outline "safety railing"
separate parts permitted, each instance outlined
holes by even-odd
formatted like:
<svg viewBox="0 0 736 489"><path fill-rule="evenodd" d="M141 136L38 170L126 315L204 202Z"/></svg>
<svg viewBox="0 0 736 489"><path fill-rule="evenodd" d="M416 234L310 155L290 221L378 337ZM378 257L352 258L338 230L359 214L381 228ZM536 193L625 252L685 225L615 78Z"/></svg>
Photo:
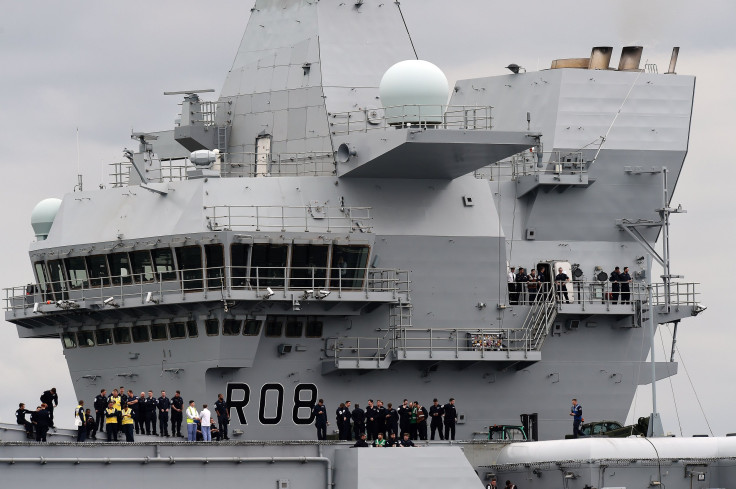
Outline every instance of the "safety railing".
<svg viewBox="0 0 736 489"><path fill-rule="evenodd" d="M72 282L60 281L4 288L4 306L6 311L28 310L48 305L63 309L76 309L83 303L99 308L113 308L171 301L186 300L188 293L203 292L204 298L227 299L242 290L254 292L253 297L273 300L284 299L324 299L334 293L339 299L346 292L360 292L367 301L372 293L389 293L392 300L409 294L410 280L408 271L391 269L333 267L215 267L88 278L80 279L73 288ZM360 300L354 293L350 300Z"/></svg>
<svg viewBox="0 0 736 489"><path fill-rule="evenodd" d="M700 304L699 298L700 294L697 290L698 283L670 282L669 287L662 283L656 283L652 285L652 300L654 305L659 306L666 304L666 298L669 294L669 305L676 306L695 306Z"/></svg>
<svg viewBox="0 0 736 489"><path fill-rule="evenodd" d="M402 105L328 114L330 129L333 135L356 133L364 133L368 131L407 127L452 129L465 130L491 130L493 126L492 106L460 106L438 105Z"/></svg>
<svg viewBox="0 0 736 489"><path fill-rule="evenodd" d="M605 281L573 281L563 284L552 284L548 282L531 283L527 282L517 282L509 285L509 304L514 305L533 305L538 301L542 301L545 295L552 298L550 293L554 292L554 299L560 304L605 304L609 305L624 304L632 305L634 301L646 299L648 295L645 283L637 282L625 283L618 283L616 287L613 283Z"/></svg>
<svg viewBox="0 0 736 489"><path fill-rule="evenodd" d="M324 205L289 206L227 205L203 207L209 228L216 231L225 230L266 231L323 232L371 233L372 229L371 207L332 207Z"/></svg>
<svg viewBox="0 0 736 489"><path fill-rule="evenodd" d="M582 175L587 173L587 162L583 159L583 152L572 152L550 151L541 153L531 150L527 150L500 161L483 167L474 172L475 178L490 180L515 180L520 177L531 175Z"/></svg>

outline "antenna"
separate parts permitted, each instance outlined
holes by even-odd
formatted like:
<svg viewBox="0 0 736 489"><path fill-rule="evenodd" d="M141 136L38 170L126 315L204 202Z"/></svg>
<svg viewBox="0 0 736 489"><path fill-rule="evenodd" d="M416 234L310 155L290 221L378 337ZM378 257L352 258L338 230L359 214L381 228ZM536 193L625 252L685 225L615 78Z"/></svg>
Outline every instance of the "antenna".
<svg viewBox="0 0 736 489"><path fill-rule="evenodd" d="M73 190L74 191L83 191L83 186L81 170L80 163L80 157L79 134L79 129L77 126L76 131L76 135L77 157L77 173L78 181Z"/></svg>
<svg viewBox="0 0 736 489"><path fill-rule="evenodd" d="M166 91L162 93L165 95L185 95L201 93L211 93L216 91L213 89L197 89L195 90L172 91Z"/></svg>

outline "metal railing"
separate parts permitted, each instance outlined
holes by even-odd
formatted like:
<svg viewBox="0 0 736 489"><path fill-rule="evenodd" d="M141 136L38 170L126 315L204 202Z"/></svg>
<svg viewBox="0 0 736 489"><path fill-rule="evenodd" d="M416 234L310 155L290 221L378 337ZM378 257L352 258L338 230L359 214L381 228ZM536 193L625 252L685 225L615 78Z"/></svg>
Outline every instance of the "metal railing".
<svg viewBox="0 0 736 489"><path fill-rule="evenodd" d="M319 267L212 267L170 271L89 278L73 282L61 281L4 288L4 307L6 311L33 310L36 304L53 306L54 310L63 309L76 309L82 304L99 308L112 308L141 305L149 301L157 304L172 301L186 300L188 293L197 292L204 293L204 299L215 293L214 300L230 298L239 290L253 291L255 298L299 300L324 299L333 293L339 298L346 292L360 292L369 301L371 293L389 293L394 300L400 295L408 295L410 285L409 272L395 269ZM274 298L264 297L274 291Z"/></svg>
<svg viewBox="0 0 736 489"><path fill-rule="evenodd" d="M699 305L699 298L700 294L696 289L697 283L673 282L669 283L669 305L674 306L694 306ZM662 283L652 284L652 301L655 306L659 306L666 305L666 301L667 287Z"/></svg>
<svg viewBox="0 0 736 489"><path fill-rule="evenodd" d="M596 281L572 281L562 285L554 284L554 297L558 304L604 304L608 305L627 304L633 309L633 303L637 300L646 300L648 295L645 283L633 282L628 284L628 291L620 289L623 284L619 284L619 290L614 290L614 284L610 282ZM549 297L552 292L553 285L548 282L541 282L536 284L536 288L528 282L515 282L516 292L509 291L509 303L513 305L533 305L537 302L542 301L545 296Z"/></svg>
<svg viewBox="0 0 736 489"><path fill-rule="evenodd" d="M547 151L542 153L541 164L538 152L527 150L500 161L483 167L474 172L475 178L491 180L515 180L520 177L530 175L581 175L587 173L587 163L584 159L582 152Z"/></svg>
<svg viewBox="0 0 736 489"><path fill-rule="evenodd" d="M492 130L492 106L413 105L402 105L328 114L330 129L333 135L356 133L364 133L370 131L404 127L431 128L468 130Z"/></svg>
<svg viewBox="0 0 736 489"><path fill-rule="evenodd" d="M216 231L225 230L267 231L269 230L303 232L352 232L369 233L373 231L372 224L371 207L331 207L324 205L286 206L229 205L205 206L204 209L209 229Z"/></svg>

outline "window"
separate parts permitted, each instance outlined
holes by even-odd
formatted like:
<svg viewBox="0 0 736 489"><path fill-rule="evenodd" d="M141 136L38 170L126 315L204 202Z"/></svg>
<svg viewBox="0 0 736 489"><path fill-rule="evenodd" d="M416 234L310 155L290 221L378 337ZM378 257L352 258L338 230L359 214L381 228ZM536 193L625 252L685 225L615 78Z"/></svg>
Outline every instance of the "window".
<svg viewBox="0 0 736 489"><path fill-rule="evenodd" d="M209 244L205 246L205 255L207 275L207 286L211 289L221 289L225 287L224 278L224 247L220 244Z"/></svg>
<svg viewBox="0 0 736 489"><path fill-rule="evenodd" d="M67 299L67 288L65 280L62 261L60 260L53 260L48 262L48 268L51 284L56 300Z"/></svg>
<svg viewBox="0 0 736 489"><path fill-rule="evenodd" d="M111 329L101 329L96 331L96 335L97 345L101 346L106 345L112 345L113 343L112 333Z"/></svg>
<svg viewBox="0 0 736 489"><path fill-rule="evenodd" d="M308 322L306 327L305 336L308 338L318 338L322 336L323 326L323 321L313 321Z"/></svg>
<svg viewBox="0 0 736 489"><path fill-rule="evenodd" d="M362 288L369 251L369 247L365 246L344 246L334 245L333 250L332 259L331 286L341 288Z"/></svg>
<svg viewBox="0 0 736 489"><path fill-rule="evenodd" d="M215 318L205 319L206 334L210 336L219 335L219 319Z"/></svg>
<svg viewBox="0 0 736 489"><path fill-rule="evenodd" d="M73 333L62 333L62 335L61 335L64 348L68 349L77 347L77 343L75 334Z"/></svg>
<svg viewBox="0 0 736 489"><path fill-rule="evenodd" d="M186 322L187 331L190 338L197 337L198 335L198 329L197 322L194 320L190 320Z"/></svg>
<svg viewBox="0 0 736 489"><path fill-rule="evenodd" d="M304 288L311 289L324 288L326 285L327 260L329 247L324 245L307 245L295 244L292 248L292 252L290 274L290 287L295 288Z"/></svg>
<svg viewBox="0 0 736 489"><path fill-rule="evenodd" d="M88 276L84 257L72 257L65 259L65 263L71 289L80 289L88 287Z"/></svg>
<svg viewBox="0 0 736 489"><path fill-rule="evenodd" d="M282 333L282 324L281 320L275 319L269 319L266 324L265 336L270 337L280 337Z"/></svg>
<svg viewBox="0 0 736 489"><path fill-rule="evenodd" d="M287 265L287 261L288 245L254 244L253 246L251 262L251 276L259 288L270 287L284 287L285 269Z"/></svg>
<svg viewBox="0 0 736 489"><path fill-rule="evenodd" d="M203 286L202 280L203 276L202 271L202 255L200 246L187 246L185 247L176 248L176 254L178 267L181 272L182 282L182 288L185 290L201 290Z"/></svg>
<svg viewBox="0 0 736 489"><path fill-rule="evenodd" d="M140 251L134 251L129 253L131 261L133 273L135 277L136 282L149 282L154 280L155 278L154 270L150 252L147 250L142 250Z"/></svg>
<svg viewBox="0 0 736 489"><path fill-rule="evenodd" d="M124 252L119 253L114 253L109 255L110 269L112 277L112 281L113 285L127 285L132 283L131 270L131 266L128 254Z"/></svg>
<svg viewBox="0 0 736 489"><path fill-rule="evenodd" d="M223 335L239 335L241 327L243 321L235 319L225 319L223 322Z"/></svg>
<svg viewBox="0 0 736 489"><path fill-rule="evenodd" d="M176 275L172 250L168 248L164 248L162 249L155 249L151 251L152 254L155 271L158 275L159 279L163 281L167 281L176 280Z"/></svg>
<svg viewBox="0 0 736 489"><path fill-rule="evenodd" d="M180 339L186 337L186 324L182 322L173 322L169 324L169 337L172 339Z"/></svg>
<svg viewBox="0 0 736 489"><path fill-rule="evenodd" d="M130 330L127 326L122 328L113 328L113 337L116 344L126 344L131 342L131 335Z"/></svg>
<svg viewBox="0 0 736 489"><path fill-rule="evenodd" d="M153 341L166 340L167 338L167 325L164 323L156 323L151 325L151 337Z"/></svg>
<svg viewBox="0 0 736 489"><path fill-rule="evenodd" d="M43 294L43 301L52 299L50 292L49 282L49 278L45 267L43 262L36 262L34 265L38 282L40 287L40 290Z"/></svg>
<svg viewBox="0 0 736 489"><path fill-rule="evenodd" d="M260 334L261 325L262 321L254 319L248 319L245 321L245 325L243 329L243 335L250 336L256 336Z"/></svg>
<svg viewBox="0 0 736 489"><path fill-rule="evenodd" d="M93 255L86 258L88 272L90 277L89 281L91 287L109 286L110 282L109 273L106 256L104 255Z"/></svg>
<svg viewBox="0 0 736 489"><path fill-rule="evenodd" d="M240 244L236 243L231 245L231 273L232 287L244 287L249 286L247 269L248 263L248 257L250 246L246 244Z"/></svg>
<svg viewBox="0 0 736 489"><path fill-rule="evenodd" d="M131 327L132 333L132 337L133 341L138 343L143 342L148 342L150 338L149 337L149 331L148 326L144 325L140 325Z"/></svg>
<svg viewBox="0 0 736 489"><path fill-rule="evenodd" d="M80 347L91 347L95 346L93 331L78 331L77 334L77 342Z"/></svg>
<svg viewBox="0 0 736 489"><path fill-rule="evenodd" d="M303 324L303 320L295 318L292 318L286 321L285 336L288 337L297 338L302 336Z"/></svg>

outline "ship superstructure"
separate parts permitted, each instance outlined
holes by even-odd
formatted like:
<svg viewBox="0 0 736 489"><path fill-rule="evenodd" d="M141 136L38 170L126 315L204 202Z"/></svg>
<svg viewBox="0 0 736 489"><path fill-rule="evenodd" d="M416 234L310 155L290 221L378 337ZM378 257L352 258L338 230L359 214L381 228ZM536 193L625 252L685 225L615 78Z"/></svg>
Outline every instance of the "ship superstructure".
<svg viewBox="0 0 736 489"><path fill-rule="evenodd" d="M625 49L618 69L609 69L611 48L596 48L588 61L560 60L549 70L460 81L439 96L412 93L412 88L435 73L416 58L398 6L392 2L258 1L253 9L243 41L217 101L206 101L201 90L184 90L181 115L173 130L132 134L138 150L126 150L126 162L113 165L113 184L108 189L73 193L40 206L34 215L37 238L29 250L36 283L8 290L6 319L16 324L21 337L60 337L78 398L91 399L101 388L123 384L138 390L181 390L185 397L205 401L226 392L236 425L250 440L299 440L315 438L311 408L319 397L331 408L346 400L415 398L427 406L434 397L458 399L460 440L486 436L489 423L517 422L520 413L537 413L539 438L561 438L570 426L559 414L575 395L585 395L586 408L604 419L625 419L637 386L651 382L646 323L677 321L700 312L695 284L674 282L665 250L665 277L647 289L646 257L672 211L669 201L687 152L695 77L652 73L640 70L640 49ZM508 266L536 269L547 277L538 290L508 291ZM614 300L608 274L616 266L632 268L631 300ZM567 302L552 281L560 267L571 280L564 285ZM676 374L676 363L656 363L657 379ZM387 74L406 59L396 83ZM371 36L345 36L370 27Z"/></svg>

